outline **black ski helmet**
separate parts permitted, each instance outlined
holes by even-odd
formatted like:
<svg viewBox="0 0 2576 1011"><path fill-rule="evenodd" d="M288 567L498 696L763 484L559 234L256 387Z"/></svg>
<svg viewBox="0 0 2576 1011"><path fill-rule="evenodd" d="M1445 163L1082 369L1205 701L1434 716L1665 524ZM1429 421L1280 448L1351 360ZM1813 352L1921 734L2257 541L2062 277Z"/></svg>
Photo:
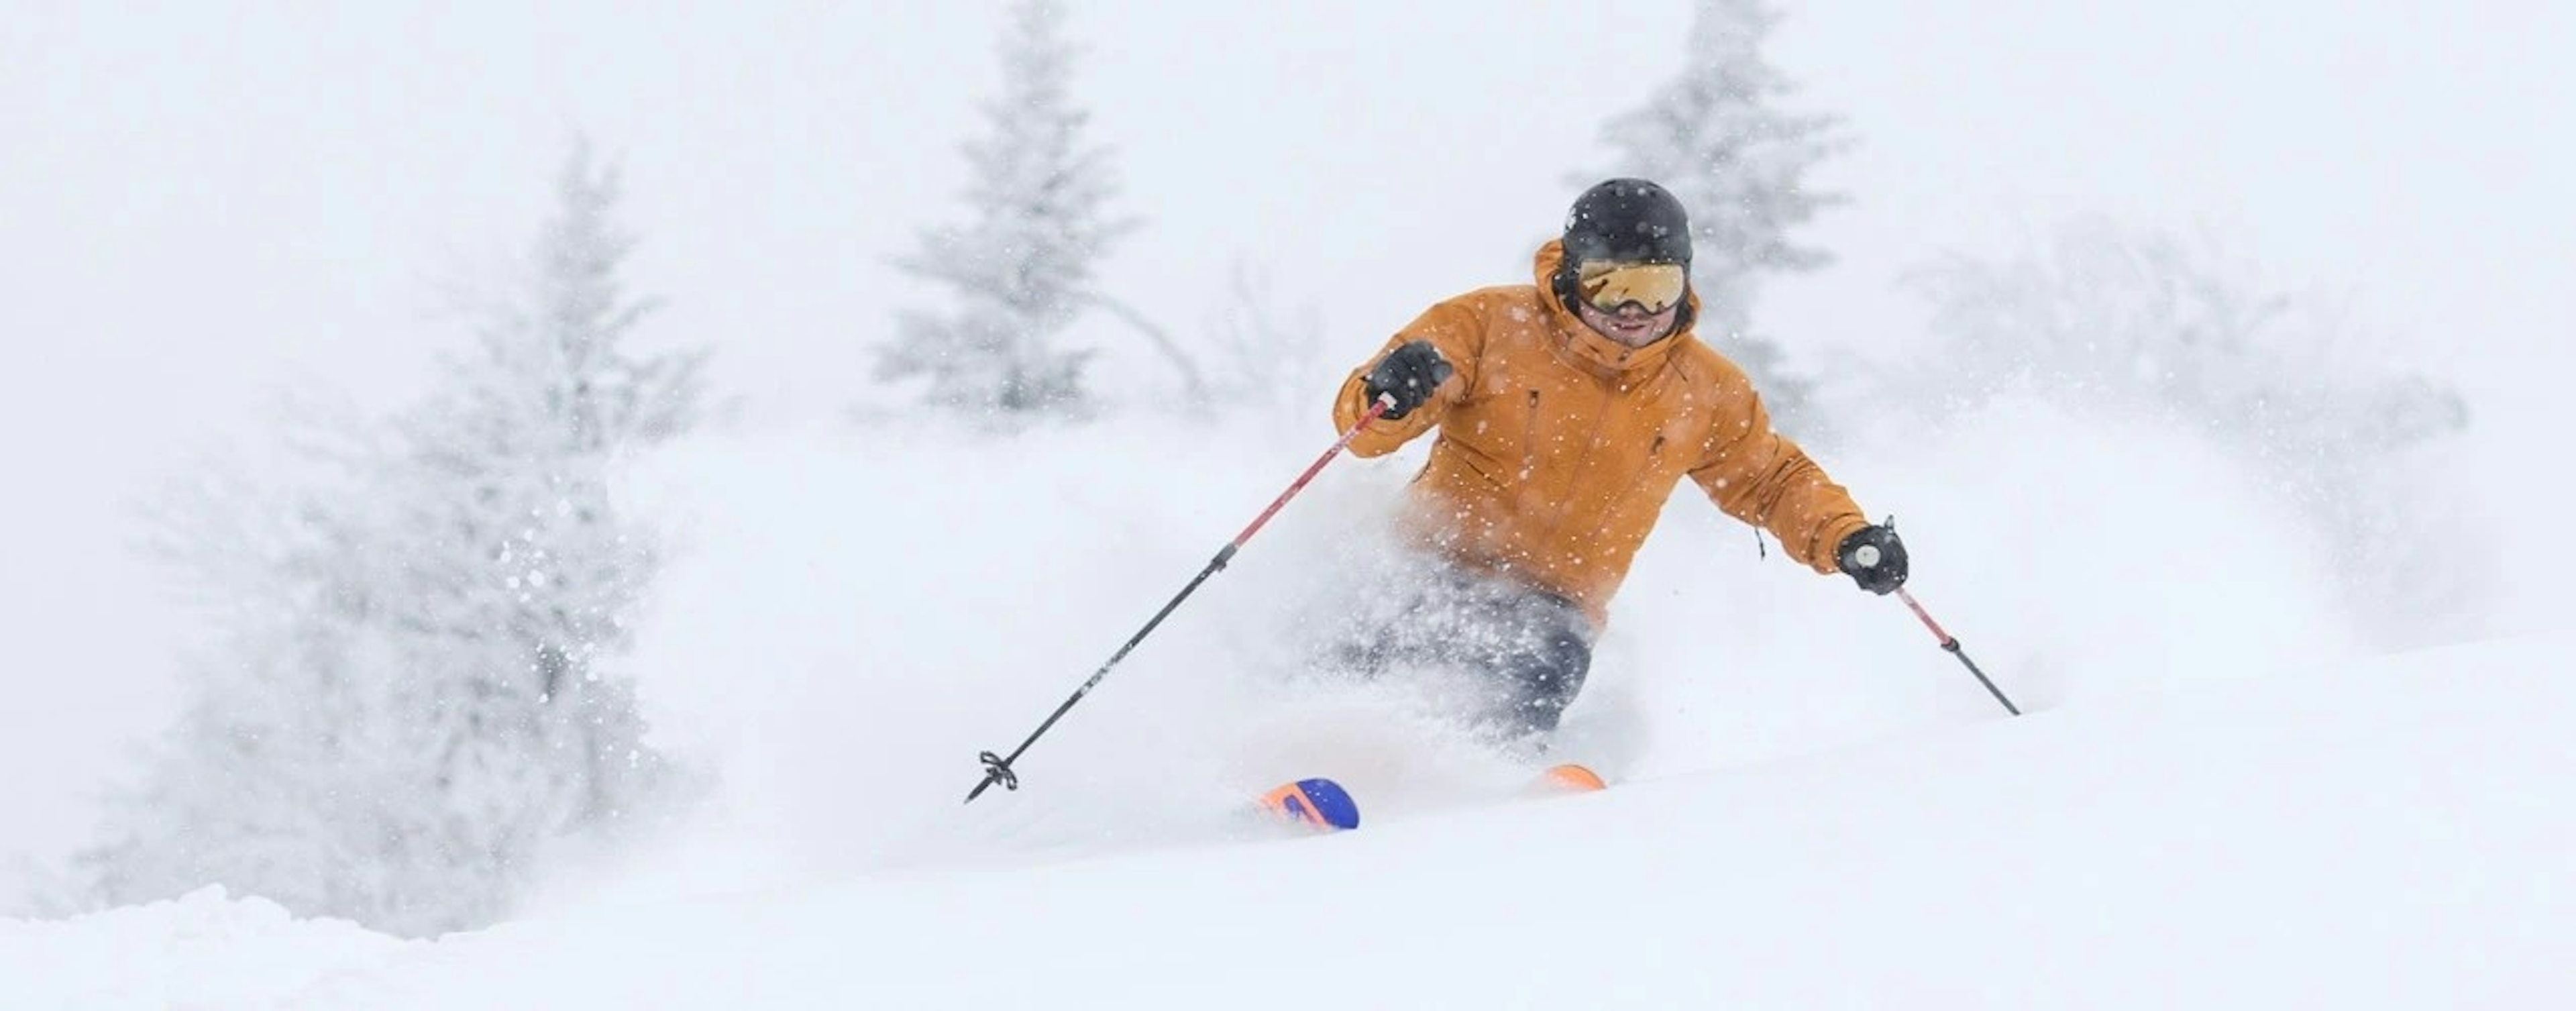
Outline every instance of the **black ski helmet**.
<svg viewBox="0 0 2576 1011"><path fill-rule="evenodd" d="M1650 180L1617 177L1594 185L1577 198L1566 218L1562 242L1564 254L1553 280L1554 295L1569 312L1578 304L1577 268L1583 262L1601 260L1679 264L1688 268L1692 254L1688 217L1680 201L1664 188ZM1695 307L1685 299L1673 332L1687 331L1695 322Z"/></svg>
<svg viewBox="0 0 2576 1011"><path fill-rule="evenodd" d="M1571 207L1564 226L1563 243L1569 265L1598 260L1689 265L1692 253L1687 215L1680 201L1658 184L1644 179L1616 178L1598 184L1585 191Z"/></svg>

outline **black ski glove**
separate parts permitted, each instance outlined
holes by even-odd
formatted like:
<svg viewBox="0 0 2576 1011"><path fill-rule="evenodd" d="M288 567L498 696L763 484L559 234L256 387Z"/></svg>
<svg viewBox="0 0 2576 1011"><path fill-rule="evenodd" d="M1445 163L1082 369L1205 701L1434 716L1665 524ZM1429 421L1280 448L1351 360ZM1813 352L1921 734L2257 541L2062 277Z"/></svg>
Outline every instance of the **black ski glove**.
<svg viewBox="0 0 2576 1011"><path fill-rule="evenodd" d="M1905 547L1892 527L1870 524L1844 538L1837 551L1837 562L1841 571L1851 576L1863 590L1884 596L1902 586L1908 577L1908 557Z"/></svg>
<svg viewBox="0 0 2576 1011"><path fill-rule="evenodd" d="M1435 346L1426 340L1413 340L1398 347L1389 353L1373 368L1364 381L1365 392L1372 402L1383 396L1391 399L1392 405L1381 417L1391 420L1401 419L1427 401L1435 390L1454 374L1453 366L1444 360Z"/></svg>

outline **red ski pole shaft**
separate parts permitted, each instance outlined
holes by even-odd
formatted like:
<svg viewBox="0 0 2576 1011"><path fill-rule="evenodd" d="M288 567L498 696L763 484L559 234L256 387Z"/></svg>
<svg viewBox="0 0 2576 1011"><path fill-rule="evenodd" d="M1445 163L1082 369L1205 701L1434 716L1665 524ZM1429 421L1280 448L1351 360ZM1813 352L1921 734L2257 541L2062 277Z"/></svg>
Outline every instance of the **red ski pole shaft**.
<svg viewBox="0 0 2576 1011"><path fill-rule="evenodd" d="M1297 477L1294 482L1233 539L1218 551L1214 558L1040 724L1022 743L1005 757L988 751L979 756L985 767L985 777L965 798L969 804L997 783L1015 791L1018 785L1013 763L1107 677L1111 671L1189 597L1214 574L1226 567L1235 554L1366 427L1390 408L1391 402L1382 398Z"/></svg>
<svg viewBox="0 0 2576 1011"><path fill-rule="evenodd" d="M1896 590L1897 595L1935 637L1943 649L1957 658L2011 715L2021 715L2021 711L1967 655L1956 637L1948 633L1908 591L1901 587Z"/></svg>

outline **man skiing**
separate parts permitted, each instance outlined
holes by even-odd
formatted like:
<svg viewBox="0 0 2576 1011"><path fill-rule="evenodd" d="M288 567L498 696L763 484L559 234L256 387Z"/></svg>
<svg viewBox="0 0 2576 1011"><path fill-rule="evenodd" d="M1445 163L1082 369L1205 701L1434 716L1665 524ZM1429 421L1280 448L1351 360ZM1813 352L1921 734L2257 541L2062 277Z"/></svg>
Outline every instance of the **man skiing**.
<svg viewBox="0 0 2576 1011"><path fill-rule="evenodd" d="M1421 572L1399 616L1367 631L1350 658L1365 670L1402 662L1462 667L1487 680L1495 699L1480 721L1510 739L1552 732L1584 681L1610 603L1674 487L1687 475L1729 516L1771 532L1791 558L1824 574L1846 573L1870 593L1889 594L1907 580L1907 553L1892 528L1871 524L1850 496L1793 442L1777 433L1743 370L1691 333L1699 302L1687 279L1692 247L1685 210L1674 196L1650 180L1612 179L1586 190L1572 206L1561 236L1537 250L1533 284L1488 287L1441 301L1393 336L1379 355L1352 373L1334 402L1337 426L1348 431L1376 401L1389 406L1349 444L1359 457L1381 456L1436 428L1427 463L1410 484L1401 527Z"/></svg>

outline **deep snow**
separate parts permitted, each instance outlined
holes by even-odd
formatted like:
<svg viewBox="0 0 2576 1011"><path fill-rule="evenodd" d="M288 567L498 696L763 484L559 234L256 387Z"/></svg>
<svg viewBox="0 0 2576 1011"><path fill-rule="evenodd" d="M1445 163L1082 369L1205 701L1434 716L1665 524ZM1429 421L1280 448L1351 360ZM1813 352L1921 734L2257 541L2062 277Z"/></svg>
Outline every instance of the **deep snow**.
<svg viewBox="0 0 2576 1011"><path fill-rule="evenodd" d="M432 942L399 942L214 893L60 922L0 921L0 972L15 1007L988 1006L1031 1000L1149 1006L1284 1006L1343 996L1371 1006L2551 1005L2571 989L2547 959L2576 919L2566 858L2576 824L2555 799L2570 770L2566 633L2369 659L2323 601L2324 554L2223 455L2168 431L2009 403L1892 441L1904 454L1819 450L1868 508L1899 513L1917 556L1916 590L2033 716L2010 721L1897 605L1758 553L1748 533L1684 488L1628 587L1561 749L1621 781L1609 794L1507 801L1525 771L1447 734L1433 687L1338 685L1301 676L1296 649L1370 586L1370 531L1419 456L1339 461L1020 764L1027 788L960 807L979 750L1013 744L1331 439L1319 419L1179 423L1149 414L999 443L904 427L706 437L637 465L630 499L674 526L679 550L633 660L664 742L719 774L704 807L649 846L563 854L548 891L510 925ZM1360 795L1369 822L1347 836L1283 840L1239 818L1251 790L1313 773L1339 777Z"/></svg>
<svg viewBox="0 0 2576 1011"><path fill-rule="evenodd" d="M2576 758L2558 718L2576 699L2562 663L2576 636L2556 635L2285 672L2218 690L2174 689L2099 707L1963 719L1825 753L1635 780L1598 795L1484 804L1384 819L1342 836L1178 845L1072 861L854 874L795 887L610 906L431 942L397 943L339 924L292 924L267 904L209 895L54 924L6 924L0 969L23 1006L482 1007L1381 1006L1385 1007L2562 1006L2575 991L2560 955L2576 917L2563 786Z"/></svg>

